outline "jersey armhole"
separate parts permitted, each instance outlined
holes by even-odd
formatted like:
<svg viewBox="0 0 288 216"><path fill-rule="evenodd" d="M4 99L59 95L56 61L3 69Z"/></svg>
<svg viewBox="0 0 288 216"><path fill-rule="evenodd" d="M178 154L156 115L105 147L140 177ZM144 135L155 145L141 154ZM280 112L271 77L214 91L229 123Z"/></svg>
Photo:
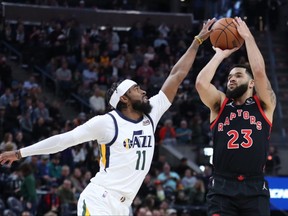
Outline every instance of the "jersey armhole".
<svg viewBox="0 0 288 216"><path fill-rule="evenodd" d="M152 125L153 131L155 132L154 122L153 122L151 117L149 117L151 116L147 114L146 116L147 116L150 121Z"/></svg>
<svg viewBox="0 0 288 216"><path fill-rule="evenodd" d="M262 107L259 99L257 95L254 95L253 97L256 103L261 114L266 121L270 126L271 127L272 127L272 123L270 121L267 117Z"/></svg>
<svg viewBox="0 0 288 216"><path fill-rule="evenodd" d="M216 123L220 117L220 116L224 109L226 104L229 99L226 97L223 102L221 106L220 110L216 118L210 125L210 129L211 131L214 127Z"/></svg>
<svg viewBox="0 0 288 216"><path fill-rule="evenodd" d="M115 128L115 134L112 140L113 141L111 141L105 145L110 146L114 143L118 136L118 125L116 119L111 113L106 113L111 116L113 120Z"/></svg>

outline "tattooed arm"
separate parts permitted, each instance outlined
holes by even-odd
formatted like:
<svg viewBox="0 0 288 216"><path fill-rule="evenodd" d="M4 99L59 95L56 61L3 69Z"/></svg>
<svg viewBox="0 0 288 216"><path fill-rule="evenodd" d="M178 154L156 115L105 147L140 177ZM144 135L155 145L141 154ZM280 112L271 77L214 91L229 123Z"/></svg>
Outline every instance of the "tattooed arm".
<svg viewBox="0 0 288 216"><path fill-rule="evenodd" d="M266 74L265 67L265 63L262 55L257 45L253 36L244 21L237 17L234 22L237 26L238 31L239 33L245 41L245 44L247 52L249 62L254 78L255 84L255 88L257 95L264 106L262 106L269 120L272 122L273 115L276 105L276 97L269 80Z"/></svg>

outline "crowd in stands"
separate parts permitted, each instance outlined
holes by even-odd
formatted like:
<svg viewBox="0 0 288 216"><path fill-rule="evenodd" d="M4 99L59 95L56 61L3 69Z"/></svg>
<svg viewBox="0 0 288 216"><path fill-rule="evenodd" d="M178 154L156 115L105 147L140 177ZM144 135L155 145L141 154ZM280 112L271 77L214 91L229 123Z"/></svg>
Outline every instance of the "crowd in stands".
<svg viewBox="0 0 288 216"><path fill-rule="evenodd" d="M80 23L74 18L62 20L47 20L39 25L26 24L20 19L15 23L5 22L0 38L23 54L22 67L28 71L36 65L52 77L58 90L52 103L43 97L39 74L33 74L26 80L17 80L7 60L8 56L3 48L0 58L1 83L0 88L0 152L27 146L53 135L71 130L95 115L102 114L110 109L105 100L105 92L113 82L127 78L137 81L150 97L158 91L173 66L191 43L198 29L184 29L179 25L171 26L165 25L155 26L148 22L136 22L129 31L114 31L112 24L101 28L95 25L89 26ZM164 155L159 155L157 149L162 145L186 145L194 149L209 145L210 140L208 111L200 101L194 87L195 78L197 74L214 53L208 39L200 48L191 72L183 83L172 106L162 118L156 132L157 146L151 169L132 205L131 215L189 215L192 211L187 207L195 205L204 205L208 179L213 171L209 164L205 164L205 171L201 174L196 174L187 164L187 158L183 158L179 164L169 164ZM99 169L99 158L98 143L94 141L70 148L54 155L31 156L11 166L0 166L0 192L2 201L14 197L21 201L22 208L17 210L23 215L75 215L77 199L84 188ZM72 93L78 95L90 105L89 110L70 119L63 118L60 102L71 98ZM225 89L225 73L233 63L248 63L244 48L241 49L221 65L213 82L220 89ZM69 1L54 1L59 5ZM35 3L43 1L28 1Z"/></svg>

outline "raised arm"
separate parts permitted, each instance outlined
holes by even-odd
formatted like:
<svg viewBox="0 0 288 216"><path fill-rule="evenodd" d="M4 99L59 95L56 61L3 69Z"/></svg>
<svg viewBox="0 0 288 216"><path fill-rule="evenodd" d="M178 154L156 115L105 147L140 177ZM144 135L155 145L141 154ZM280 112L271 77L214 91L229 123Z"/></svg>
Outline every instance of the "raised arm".
<svg viewBox="0 0 288 216"><path fill-rule="evenodd" d="M273 113L276 106L276 97L269 80L266 74L264 60L262 55L258 47L252 34L244 21L240 17L236 17L234 21L237 27L238 32L245 41L245 44L247 52L249 62L254 78L256 94L263 103L264 104L263 108L268 118L272 121Z"/></svg>
<svg viewBox="0 0 288 216"><path fill-rule="evenodd" d="M210 121L214 120L216 117L220 108L221 104L225 97L224 93L216 89L216 88L211 82L215 74L218 67L223 60L229 56L239 48L235 48L230 50L222 50L218 48L213 47L213 48L216 52L215 54L205 67L200 71L196 79L196 83L195 86L198 93L203 103L211 110Z"/></svg>
<svg viewBox="0 0 288 216"><path fill-rule="evenodd" d="M191 67L194 62L199 46L205 40L209 37L210 33L210 29L211 25L215 22L215 18L211 19L213 20L208 20L206 24L204 24L202 29L199 34L195 37L192 43L185 53L184 54L173 67L168 77L164 83L161 89L165 94L171 103L173 101L178 89L178 88L189 72Z"/></svg>

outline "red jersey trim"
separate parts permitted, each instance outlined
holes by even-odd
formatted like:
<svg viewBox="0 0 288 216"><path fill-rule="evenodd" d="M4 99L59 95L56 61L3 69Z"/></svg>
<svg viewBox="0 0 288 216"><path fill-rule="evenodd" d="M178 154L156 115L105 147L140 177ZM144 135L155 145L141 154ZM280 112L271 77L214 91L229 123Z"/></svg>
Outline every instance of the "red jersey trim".
<svg viewBox="0 0 288 216"><path fill-rule="evenodd" d="M270 126L271 127L272 127L272 123L270 121L267 117L262 107L261 108L261 104L259 99L256 94L255 96L254 94L253 98L254 98L259 109L261 114L262 114L263 117Z"/></svg>
<svg viewBox="0 0 288 216"><path fill-rule="evenodd" d="M226 104L229 99L226 97L223 102L221 106L220 110L215 120L214 121L210 126L210 130L212 130L215 125L220 117L220 116L224 109Z"/></svg>

